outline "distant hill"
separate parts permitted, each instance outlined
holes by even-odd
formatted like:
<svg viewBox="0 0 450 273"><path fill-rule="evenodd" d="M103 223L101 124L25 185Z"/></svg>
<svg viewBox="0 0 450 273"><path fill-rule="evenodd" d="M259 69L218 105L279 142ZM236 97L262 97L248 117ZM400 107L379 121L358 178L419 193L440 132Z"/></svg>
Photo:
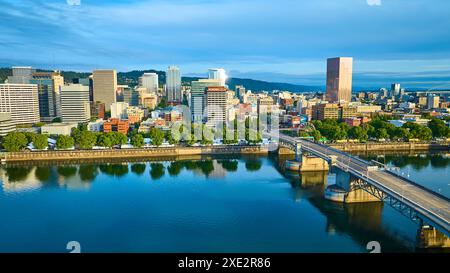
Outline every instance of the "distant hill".
<svg viewBox="0 0 450 273"><path fill-rule="evenodd" d="M243 85L246 89L258 92L261 91L284 90L294 92L300 92L320 90L320 87L307 86L284 83L269 82L251 79L229 78L227 82L230 89L235 89L235 85ZM125 84L131 86L136 86L138 83L138 78L144 73L157 73L158 75L160 84L165 83L165 78L166 76L164 71L152 70L135 70L127 72L118 72L118 84ZM62 71L61 72L66 82L71 82L75 78L86 78L92 73L84 72ZM11 68L0 68L0 82L4 82L5 79L12 74ZM188 85L193 81L200 79L200 77L182 77L183 84ZM38 70L39 71L49 71L47 70Z"/></svg>

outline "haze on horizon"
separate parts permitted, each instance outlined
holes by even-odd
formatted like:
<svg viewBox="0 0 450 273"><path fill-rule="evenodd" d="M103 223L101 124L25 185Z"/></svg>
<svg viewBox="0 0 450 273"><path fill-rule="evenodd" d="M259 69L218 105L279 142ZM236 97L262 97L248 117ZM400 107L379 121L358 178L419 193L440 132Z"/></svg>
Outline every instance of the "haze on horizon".
<svg viewBox="0 0 450 273"><path fill-rule="evenodd" d="M164 70L169 65L174 64L180 67L184 75L204 75L209 67L224 67L231 77L237 77L307 85L324 86L327 57L348 56L354 57L354 86L382 87L396 81L407 87L450 88L450 2L445 0L317 0L313 1L285 0L274 1L260 0L226 0L222 1L204 0L141 1L135 0L0 0L0 34L0 68L16 65L28 65L38 68L87 71L97 68L114 68L120 71L152 69Z"/></svg>

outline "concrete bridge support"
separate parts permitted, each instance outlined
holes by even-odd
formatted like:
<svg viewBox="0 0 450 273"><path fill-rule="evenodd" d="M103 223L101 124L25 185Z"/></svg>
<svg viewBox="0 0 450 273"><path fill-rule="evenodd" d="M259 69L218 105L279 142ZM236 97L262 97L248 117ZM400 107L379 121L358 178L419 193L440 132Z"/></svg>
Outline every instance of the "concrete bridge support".
<svg viewBox="0 0 450 273"><path fill-rule="evenodd" d="M417 248L427 249L438 248L450 248L450 238L435 228L430 226L421 226L418 231L417 236Z"/></svg>
<svg viewBox="0 0 450 273"><path fill-rule="evenodd" d="M296 160L287 160L285 163L285 169L290 171L301 172L301 173L306 172L328 171L329 170L329 166L328 162L320 158L303 154L299 156L298 155Z"/></svg>
<svg viewBox="0 0 450 273"><path fill-rule="evenodd" d="M328 186L325 191L325 198L329 200L337 202L350 203L355 203L378 202L382 202L382 201L369 193L358 187L359 178L353 176L349 173L342 170L338 168L334 168L336 175L336 184Z"/></svg>

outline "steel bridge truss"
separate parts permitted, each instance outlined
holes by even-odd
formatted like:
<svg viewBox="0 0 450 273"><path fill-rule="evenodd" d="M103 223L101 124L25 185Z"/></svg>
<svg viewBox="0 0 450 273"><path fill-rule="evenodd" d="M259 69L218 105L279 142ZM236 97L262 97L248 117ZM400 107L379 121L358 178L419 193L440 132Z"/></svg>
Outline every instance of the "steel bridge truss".
<svg viewBox="0 0 450 273"><path fill-rule="evenodd" d="M407 217L415 223L422 227L423 223L423 220L420 215L415 209L410 206L406 205L402 200L394 197L388 194L364 180L359 178L351 182L351 186L350 191L355 191L353 190L361 189L365 191L379 199L385 203L389 204L390 206L403 215Z"/></svg>

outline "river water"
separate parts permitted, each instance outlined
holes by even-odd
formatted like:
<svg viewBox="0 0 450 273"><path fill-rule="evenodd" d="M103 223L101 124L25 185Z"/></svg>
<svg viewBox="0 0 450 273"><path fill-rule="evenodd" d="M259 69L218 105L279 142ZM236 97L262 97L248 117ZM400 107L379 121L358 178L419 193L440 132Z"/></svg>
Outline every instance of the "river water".
<svg viewBox="0 0 450 273"><path fill-rule="evenodd" d="M299 175L281 171L285 159L270 157L219 157L179 159L166 159L144 162L79 162L1 165L0 173L0 252L68 252L66 246L69 241L80 242L82 252L368 252L366 246L369 241L379 241L383 252L415 252L416 225L387 205L379 203L345 205L324 200L323 191L327 184L332 183L332 175L322 172ZM412 154L414 155L361 156L401 167L399 171L413 180L446 196L450 196L450 157L445 154Z"/></svg>

